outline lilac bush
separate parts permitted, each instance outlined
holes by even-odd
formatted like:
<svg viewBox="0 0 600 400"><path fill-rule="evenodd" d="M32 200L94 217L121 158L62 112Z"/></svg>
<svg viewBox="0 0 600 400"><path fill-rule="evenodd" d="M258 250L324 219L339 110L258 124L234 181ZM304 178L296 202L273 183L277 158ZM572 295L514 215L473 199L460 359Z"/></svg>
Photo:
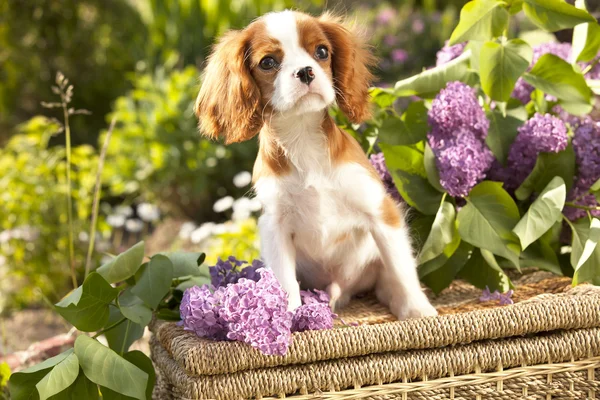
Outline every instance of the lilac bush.
<svg viewBox="0 0 600 400"><path fill-rule="evenodd" d="M437 52L436 57L436 66L440 66L445 64L461 55L464 51L467 44L466 42L450 46L448 45L448 41L446 41L444 47Z"/></svg>
<svg viewBox="0 0 600 400"><path fill-rule="evenodd" d="M384 153L377 153L371 155L369 159L371 164L373 165L380 177L385 187L387 192L397 201L401 200L401 196L398 190L393 181L393 179L385 163Z"/></svg>
<svg viewBox="0 0 600 400"><path fill-rule="evenodd" d="M450 82L434 99L428 115L428 120L431 130L427 137L428 142L436 156L436 161L440 176L440 184L451 196L460 197L466 196L474 186L484 178L493 161L493 155L485 143L489 127L489 122L483 109L479 104L475 91L466 84L459 82Z"/></svg>

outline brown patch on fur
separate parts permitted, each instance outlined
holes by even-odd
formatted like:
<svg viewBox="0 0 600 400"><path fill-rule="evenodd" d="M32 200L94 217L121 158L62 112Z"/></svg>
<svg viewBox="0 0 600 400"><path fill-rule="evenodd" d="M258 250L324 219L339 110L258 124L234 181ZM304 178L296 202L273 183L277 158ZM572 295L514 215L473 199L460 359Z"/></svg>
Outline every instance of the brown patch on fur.
<svg viewBox="0 0 600 400"><path fill-rule="evenodd" d="M281 176L289 173L291 167L283 149L278 143L274 135L270 132L268 127L266 125L261 131L259 138L259 150L257 158L254 165L252 179L253 183L257 182L259 178L270 176Z"/></svg>
<svg viewBox="0 0 600 400"><path fill-rule="evenodd" d="M381 210L383 222L388 225L393 227L398 228L402 226L402 217L397 203L390 197L386 195L381 206Z"/></svg>
<svg viewBox="0 0 600 400"><path fill-rule="evenodd" d="M327 137L328 141L330 156L333 164L337 165L345 163L355 163L360 165L365 168L376 181L381 182L381 178L373 166L369 161L365 153L358 142L348 133L337 126L331 117L326 115L322 125L323 130Z"/></svg>
<svg viewBox="0 0 600 400"><path fill-rule="evenodd" d="M370 116L369 95L368 91L372 80L372 75L369 69L376 61L365 41L356 32L352 32L344 27L341 20L327 13L317 19L322 29L331 44L330 55L332 62L333 81L336 92L337 102L340 108L353 123L361 123Z"/></svg>
<svg viewBox="0 0 600 400"><path fill-rule="evenodd" d="M306 52L316 60L333 83L333 75L331 66L332 62L331 51L332 53L332 45L317 19L302 13L295 13L297 30L301 45L306 51ZM317 59L315 56L316 50L319 45L324 45L328 50L330 55L326 60Z"/></svg>

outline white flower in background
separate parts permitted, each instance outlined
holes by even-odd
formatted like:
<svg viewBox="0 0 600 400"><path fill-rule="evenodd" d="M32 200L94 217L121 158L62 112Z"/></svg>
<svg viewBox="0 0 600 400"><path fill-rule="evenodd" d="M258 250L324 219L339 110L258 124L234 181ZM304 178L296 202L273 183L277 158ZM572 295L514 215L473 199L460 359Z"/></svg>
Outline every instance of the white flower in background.
<svg viewBox="0 0 600 400"><path fill-rule="evenodd" d="M227 152L225 148L226 147L220 146L216 148L215 153L216 157L220 159L224 158L226 156Z"/></svg>
<svg viewBox="0 0 600 400"><path fill-rule="evenodd" d="M6 263L6 257L2 255L0 255L0 266L4 266Z"/></svg>
<svg viewBox="0 0 600 400"><path fill-rule="evenodd" d="M21 239L25 241L36 241L39 237L39 230L26 225L25 226L19 227L12 230L12 238L17 239Z"/></svg>
<svg viewBox="0 0 600 400"><path fill-rule="evenodd" d="M214 229L216 224L212 222L208 222L203 224L198 228L191 232L190 239L192 243L196 244L200 243L210 237L214 233Z"/></svg>
<svg viewBox="0 0 600 400"><path fill-rule="evenodd" d="M114 211L115 214L124 216L125 217L129 217L133 215L133 209L129 206L120 205L120 206L115 207L113 211Z"/></svg>
<svg viewBox="0 0 600 400"><path fill-rule="evenodd" d="M249 209L253 212L257 212L261 210L262 209L262 205L260 201L256 198L251 198L250 201Z"/></svg>
<svg viewBox="0 0 600 400"><path fill-rule="evenodd" d="M81 231L78 236L79 240L82 242L88 242L89 238L89 234L87 232L83 231Z"/></svg>
<svg viewBox="0 0 600 400"><path fill-rule="evenodd" d="M233 206L234 202L234 198L230 196L226 196L216 201L213 206L213 210L218 213L223 212L229 209Z"/></svg>
<svg viewBox="0 0 600 400"><path fill-rule="evenodd" d="M246 186L250 184L252 179L251 173L247 171L241 171L234 176L233 181L234 185L239 188L245 187Z"/></svg>
<svg viewBox="0 0 600 400"><path fill-rule="evenodd" d="M216 166L217 164L217 159L213 157L210 157L206 159L206 166L210 168L212 168Z"/></svg>
<svg viewBox="0 0 600 400"><path fill-rule="evenodd" d="M130 232L135 233L142 231L144 225L143 221L142 221L138 219L128 219L125 224L125 229Z"/></svg>
<svg viewBox="0 0 600 400"><path fill-rule="evenodd" d="M137 210L139 217L144 221L148 222L152 222L157 221L160 217L160 211L158 207L149 203L142 203L138 205Z"/></svg>
<svg viewBox="0 0 600 400"><path fill-rule="evenodd" d="M250 210L251 204L251 200L246 197L242 197L234 201L233 207L233 211L232 220L237 221L244 220L250 217L252 211Z"/></svg>
<svg viewBox="0 0 600 400"><path fill-rule="evenodd" d="M7 243L12 238L11 231L9 230L5 230L1 232L0 233L0 243Z"/></svg>
<svg viewBox="0 0 600 400"><path fill-rule="evenodd" d="M126 217L124 215L120 214L113 214L108 216L106 221L111 227L116 228L120 228L124 226Z"/></svg>
<svg viewBox="0 0 600 400"><path fill-rule="evenodd" d="M193 231L197 228L195 223L191 222L184 222L180 228L179 234L179 238L183 240L187 240L191 238L190 237Z"/></svg>

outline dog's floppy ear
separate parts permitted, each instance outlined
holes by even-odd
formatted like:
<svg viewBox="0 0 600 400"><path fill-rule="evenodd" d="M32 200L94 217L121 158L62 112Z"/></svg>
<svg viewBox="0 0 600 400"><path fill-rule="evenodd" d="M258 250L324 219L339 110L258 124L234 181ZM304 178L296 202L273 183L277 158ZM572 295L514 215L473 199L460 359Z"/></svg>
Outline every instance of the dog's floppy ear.
<svg viewBox="0 0 600 400"><path fill-rule="evenodd" d="M260 92L250 72L247 62L249 47L249 34L245 31L231 31L224 35L215 46L206 66L202 80L202 85L195 106L195 110L199 120L199 126L201 133L213 139L223 136L226 144L248 140L257 135L262 126L262 120L260 114Z"/></svg>
<svg viewBox="0 0 600 400"><path fill-rule="evenodd" d="M326 13L319 18L320 25L332 46L331 54L332 62L333 81L336 92L336 99L340 108L352 122L359 123L370 117L370 107L368 90L371 84L372 76L369 68L375 64L375 59L366 43L359 34L343 27L341 19Z"/></svg>

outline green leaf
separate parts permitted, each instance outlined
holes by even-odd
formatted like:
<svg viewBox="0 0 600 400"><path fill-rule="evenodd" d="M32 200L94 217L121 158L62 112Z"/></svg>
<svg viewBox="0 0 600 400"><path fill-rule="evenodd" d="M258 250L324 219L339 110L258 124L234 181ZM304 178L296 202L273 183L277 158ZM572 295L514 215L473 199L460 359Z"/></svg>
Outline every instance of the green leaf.
<svg viewBox="0 0 600 400"><path fill-rule="evenodd" d="M169 258L173 266L173 278L177 278L185 276L210 276L208 268L200 268L205 259L205 254L197 252L167 252L165 253L158 253Z"/></svg>
<svg viewBox="0 0 600 400"><path fill-rule="evenodd" d="M481 52L484 42L482 41L470 41L465 48L465 51L470 51L471 53L470 64L470 68L475 71L479 71L480 65L479 66Z"/></svg>
<svg viewBox="0 0 600 400"><path fill-rule="evenodd" d="M596 57L600 48L600 27L597 22L582 23L574 27L572 42L572 62L585 62L590 61ZM586 10L585 4L585 0L575 0L575 6L579 9Z"/></svg>
<svg viewBox="0 0 600 400"><path fill-rule="evenodd" d="M427 176L424 164L424 154L413 148L408 146L392 146L380 144L381 149L383 151L387 166L393 178L395 184L403 198L413 207L425 214L435 214L438 210L442 195L429 184L426 177Z"/></svg>
<svg viewBox="0 0 600 400"><path fill-rule="evenodd" d="M539 59L530 72L523 75L523 79L535 87L561 100L561 104L570 109L575 108L576 115L585 114L591 110L591 105L592 91L588 86L583 75L570 64L559 57L552 54L545 54Z"/></svg>
<svg viewBox="0 0 600 400"><path fill-rule="evenodd" d="M528 199L533 192L541 193L546 186L557 176L561 177L565 183L567 192L569 192L572 186L575 173L575 154L572 146L570 143L564 151L557 153L541 153L539 154L534 168L530 174L515 192L515 196L522 201Z"/></svg>
<svg viewBox="0 0 600 400"><path fill-rule="evenodd" d="M472 53L468 50L455 59L445 64L422 72L412 77L403 80L396 83L394 89L395 96L401 97L418 96L424 98L433 98L449 82L454 81L469 82L474 78L474 73L469 71L468 64Z"/></svg>
<svg viewBox="0 0 600 400"><path fill-rule="evenodd" d="M475 249L469 260L459 272L458 277L463 279L475 286L481 289L488 287L491 291L498 290L501 292L506 292L511 288L512 284L508 277L497 264L492 254L481 249ZM482 253L486 254L485 258Z"/></svg>
<svg viewBox="0 0 600 400"><path fill-rule="evenodd" d="M424 165L426 172L428 182L437 190L442 193L445 193L445 189L441 186L440 181L439 172L437 168L435 155L427 142L425 146L424 157Z"/></svg>
<svg viewBox="0 0 600 400"><path fill-rule="evenodd" d="M493 100L504 102L508 101L513 91L515 84L520 76L526 71L532 59L533 52L531 48L527 43L520 39L514 39L509 41L499 43L492 41L486 42L481 49L480 58L480 74L481 84L484 91Z"/></svg>
<svg viewBox="0 0 600 400"><path fill-rule="evenodd" d="M452 45L471 40L480 40L485 41L500 36L508 27L509 14L506 8L507 4L503 1L493 0L474 0L466 4L461 10L459 23L451 35L449 44Z"/></svg>
<svg viewBox="0 0 600 400"><path fill-rule="evenodd" d="M419 255L419 264L422 264L433 259L442 254L446 246L451 243L458 232L457 231L455 221L456 214L454 204L443 200L437 213L428 237Z"/></svg>
<svg viewBox="0 0 600 400"><path fill-rule="evenodd" d="M132 292L132 288L130 287L125 290L119 297L119 307L122 314L127 318L137 324L144 326L148 325L152 317L152 310L144 304L143 300L136 296ZM194 277L205 279L204 277Z"/></svg>
<svg viewBox="0 0 600 400"><path fill-rule="evenodd" d="M119 356L115 352L104 346L95 340L81 334L76 340L74 348L75 352L79 359L82 368L87 378L98 385L106 387L118 393L141 400L146 400L146 390L149 378L148 374L135 365Z"/></svg>
<svg viewBox="0 0 600 400"><path fill-rule="evenodd" d="M176 288L177 289L183 291L191 287L196 286L202 287L203 285L212 283L211 282L211 278L202 276L203 277L192 277L189 279L187 279L179 284Z"/></svg>
<svg viewBox="0 0 600 400"><path fill-rule="evenodd" d="M462 241L459 246L449 259L441 266L425 276L421 277L421 281L434 291L434 293L439 294L444 289L449 286L459 272L465 265L469 259L473 246L466 242Z"/></svg>
<svg viewBox="0 0 600 400"><path fill-rule="evenodd" d="M45 400L54 395L63 391L74 383L79 373L79 363L77 357L73 352L63 360L58 363L50 370L46 376L35 385L37 389L41 400Z"/></svg>
<svg viewBox="0 0 600 400"><path fill-rule="evenodd" d="M397 99L397 97L391 89L385 88L374 87L369 89L369 92L371 97L371 101L376 104L378 108L383 109L391 108Z"/></svg>
<svg viewBox="0 0 600 400"><path fill-rule="evenodd" d="M562 275L562 272L556 252L552 248L543 238L529 245L526 250L522 252L520 261L521 267L526 268L528 267L542 269L553 273L557 275Z"/></svg>
<svg viewBox="0 0 600 400"><path fill-rule="evenodd" d="M525 122L511 115L502 116L502 113L496 110L486 112L490 125L487 138L486 139L486 143L498 161L503 165L505 165L511 146L518 133L518 128Z"/></svg>
<svg viewBox="0 0 600 400"><path fill-rule="evenodd" d="M519 260L520 248L518 239L511 231L520 219L518 208L513 199L502 187L500 183L488 181L484 181L473 188L467 198L467 204L459 211L457 216L458 230L462 239L477 247L488 250L511 261L519 269Z"/></svg>
<svg viewBox="0 0 600 400"><path fill-rule="evenodd" d="M600 220L593 218L590 223L586 218L572 223L567 220L572 230L572 243L571 264L574 268L573 283L575 285L584 282L590 282L596 285L600 285L600 248L597 244L600 239Z"/></svg>
<svg viewBox="0 0 600 400"><path fill-rule="evenodd" d="M145 243L141 241L126 251L120 254L108 263L98 268L97 272L109 282L107 283L117 283L125 280L134 275L141 265L144 257Z"/></svg>
<svg viewBox="0 0 600 400"><path fill-rule="evenodd" d="M12 400L28 400L39 399L39 396L36 384L42 380L54 366L60 363L73 354L73 349L70 349L54 357L48 359L41 363L35 365L22 371L12 374L8 384Z"/></svg>
<svg viewBox="0 0 600 400"><path fill-rule="evenodd" d="M54 306L56 311L75 327L80 330L86 332L91 332L96 331L103 327L108 319L109 313L109 304L117 297L119 290L114 288L101 276L93 271L86 279L82 285Z"/></svg>
<svg viewBox="0 0 600 400"><path fill-rule="evenodd" d="M70 387L49 399L54 400L73 400L77 399L94 400L99 400L99 395L98 386L89 380L85 375L81 369L78 370L78 376L75 382Z"/></svg>
<svg viewBox="0 0 600 400"><path fill-rule="evenodd" d="M566 198L566 186L562 178L558 176L551 180L545 188L531 205L526 213L512 231L520 238L522 250L524 250L532 243L538 239L552 227L561 218Z"/></svg>
<svg viewBox="0 0 600 400"><path fill-rule="evenodd" d="M580 23L591 22L595 22L595 19L586 11L578 9L562 0L524 0L523 9L527 17L536 25L542 29L550 32L554 32L560 30L572 28Z"/></svg>
<svg viewBox="0 0 600 400"><path fill-rule="evenodd" d="M171 285L171 281L173 277L173 265L168 257L159 254L152 257L147 267L142 274L139 280L132 289L132 293L144 301L144 303L153 309L156 309L158 305L169 291Z"/></svg>
<svg viewBox="0 0 600 400"><path fill-rule="evenodd" d="M148 374L148 383L146 389L146 396L148 400L152 400L152 393L156 380L156 376L154 367L151 360L145 354L138 350L134 350L125 354L124 358Z"/></svg>
<svg viewBox="0 0 600 400"><path fill-rule="evenodd" d="M104 333L104 335L110 348L116 352L122 354L127 351L132 344L143 336L145 326L133 322L130 320L126 320L126 321L111 329ZM108 326L123 319L123 315L118 309L111 308L110 315L107 325Z"/></svg>
<svg viewBox="0 0 600 400"><path fill-rule="evenodd" d="M423 101L420 101L411 103L400 118L395 113L383 121L379 131L379 140L385 144L396 145L405 145L417 143L426 139L429 128L427 120L427 115L428 111Z"/></svg>

